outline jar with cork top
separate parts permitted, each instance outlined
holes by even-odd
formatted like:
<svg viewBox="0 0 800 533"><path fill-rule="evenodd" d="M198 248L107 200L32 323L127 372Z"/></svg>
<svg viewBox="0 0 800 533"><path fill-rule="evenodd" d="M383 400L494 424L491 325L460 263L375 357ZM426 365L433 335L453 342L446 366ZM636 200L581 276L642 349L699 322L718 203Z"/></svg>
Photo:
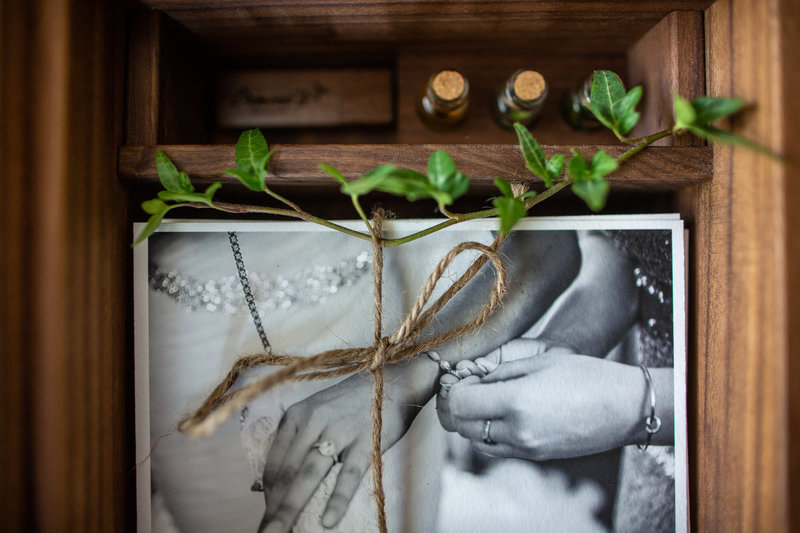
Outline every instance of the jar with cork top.
<svg viewBox="0 0 800 533"><path fill-rule="evenodd" d="M575 90L570 93L565 94L561 102L561 110L563 118L573 129L589 131L599 129L602 125L589 109L591 90L593 79L593 74L578 86Z"/></svg>
<svg viewBox="0 0 800 533"><path fill-rule="evenodd" d="M498 91L494 103L494 116L499 125L508 129L512 129L515 122L519 122L526 126L532 125L541 115L549 90L546 80L539 72L529 69L519 69L511 75Z"/></svg>
<svg viewBox="0 0 800 533"><path fill-rule="evenodd" d="M469 105L469 84L465 76L457 70L442 70L429 77L418 100L418 112L423 121L429 126L435 129L443 129L457 125L465 118Z"/></svg>

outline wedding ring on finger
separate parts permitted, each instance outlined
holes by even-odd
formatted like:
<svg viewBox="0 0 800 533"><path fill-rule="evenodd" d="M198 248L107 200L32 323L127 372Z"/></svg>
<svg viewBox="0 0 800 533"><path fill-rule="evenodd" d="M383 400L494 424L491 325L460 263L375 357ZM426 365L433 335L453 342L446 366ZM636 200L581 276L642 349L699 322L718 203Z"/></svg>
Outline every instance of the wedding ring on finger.
<svg viewBox="0 0 800 533"><path fill-rule="evenodd" d="M482 437L483 442L488 445L493 445L497 443L491 438L490 433L491 423L491 419L486 419L483 426Z"/></svg>
<svg viewBox="0 0 800 533"><path fill-rule="evenodd" d="M336 444L331 440L326 440L322 441L318 441L312 444L312 448L314 448L323 456L332 458L336 465L339 461L339 455L336 450L337 450Z"/></svg>

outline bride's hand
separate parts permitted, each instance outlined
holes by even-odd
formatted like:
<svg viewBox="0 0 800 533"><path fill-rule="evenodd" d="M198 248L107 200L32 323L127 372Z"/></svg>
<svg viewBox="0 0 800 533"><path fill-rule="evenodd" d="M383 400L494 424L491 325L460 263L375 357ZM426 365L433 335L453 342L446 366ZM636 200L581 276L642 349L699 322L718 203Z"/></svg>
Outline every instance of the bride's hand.
<svg viewBox="0 0 800 533"><path fill-rule="evenodd" d="M373 379L369 373L360 373L352 376L293 405L287 410L279 424L276 436L267 456L263 477L266 511L259 530L273 533L290 531L298 516L334 464L334 454L343 464L321 519L322 525L329 528L335 526L340 521L370 465L371 449ZM407 430L420 408L416 401L405 394L403 370L405 366L385 369L387 392L384 400L382 452L398 441ZM320 447L320 443L332 443L333 451Z"/></svg>
<svg viewBox="0 0 800 533"><path fill-rule="evenodd" d="M534 356L545 352L548 348L547 343L543 340L528 338L519 338L508 341L501 347L473 361L468 359L461 360L455 366L456 371L460 374L462 379L468 376L485 377L497 369L500 363ZM457 431L450 412L450 404L447 400L450 388L461 379L449 373L445 373L439 379L439 393L437 397L437 415L440 423L445 430L452 432ZM566 348L558 350L566 352Z"/></svg>
<svg viewBox="0 0 800 533"><path fill-rule="evenodd" d="M587 356L552 352L501 364L483 379L473 376L453 384L445 398L440 393L437 410L447 409L453 430L472 441L475 448L492 456L513 457L535 460L545 460L581 456L604 451L641 440L646 410L647 385L640 368ZM487 419L490 423L487 440Z"/></svg>

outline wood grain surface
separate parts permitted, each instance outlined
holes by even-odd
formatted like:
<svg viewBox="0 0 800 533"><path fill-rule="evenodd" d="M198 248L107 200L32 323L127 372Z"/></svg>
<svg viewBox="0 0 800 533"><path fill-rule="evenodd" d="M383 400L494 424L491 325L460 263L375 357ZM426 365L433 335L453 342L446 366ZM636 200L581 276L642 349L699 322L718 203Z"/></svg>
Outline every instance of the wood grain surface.
<svg viewBox="0 0 800 533"><path fill-rule="evenodd" d="M320 163L326 163L338 169L347 178L354 179L380 164L387 163L424 172L430 155L437 150L445 150L451 155L461 171L467 174L476 182L491 183L496 176L503 176L509 179L532 182L539 181L527 170L518 145L450 145L422 144L418 145L275 145L276 151L270 160L268 183L275 185L288 184L305 186L312 190L318 187L338 188L338 182L317 168ZM645 151L625 163L609 179L617 186L655 190L669 190L699 184L712 178L711 149L684 147L663 147ZM235 166L234 146L204 145L198 146L175 145L163 146L124 147L120 149L119 172L122 178L141 183L157 183L154 153L161 148L179 168L202 183L213 180L225 183L238 183L235 178L222 175L225 169ZM569 154L572 147L590 155L601 148L614 157L620 155L626 148L619 146L543 146L548 156L555 153Z"/></svg>
<svg viewBox="0 0 800 533"><path fill-rule="evenodd" d="M498 1L462 0L446 2L384 1L327 2L317 0L233 3L221 1L192 2L183 0L153 0L145 3L164 12L192 31L221 54L236 57L280 52L295 53L323 43L334 50L351 48L367 41L371 47L390 49L397 43L430 43L455 49L479 49L489 42L529 46L533 49L561 53L600 50L610 53L623 53L643 34L672 10L704 10L711 1L562 1ZM261 32L264 27L269 27L268 39Z"/></svg>
<svg viewBox="0 0 800 533"><path fill-rule="evenodd" d="M797 22L796 2L775 0L766 1L720 0L706 12L707 82L710 95L739 96L755 103L755 108L730 124L734 130L790 157L787 165L745 150L714 147L714 180L684 193L683 201L692 215L692 308L690 378L690 426L692 517L695 530L737 532L798 530L798 521L791 518L789 502L789 464L797 465L798 447L789 438L797 433L789 423L788 412L798 413L798 392L789 385L790 368L797 377L798 333L796 312L798 218L787 193L796 189L797 147L797 102L792 93L797 79L797 30L785 31ZM792 18L780 18L781 11L794 13Z"/></svg>
<svg viewBox="0 0 800 533"><path fill-rule="evenodd" d="M703 13L698 11L677 11L669 14L628 50L627 58L629 87L643 85L643 96L639 108L643 117L631 133L635 138L673 127L674 123L673 92L691 100L705 93L705 59ZM692 135L669 136L656 142L655 146L704 146L704 140Z"/></svg>
<svg viewBox="0 0 800 533"><path fill-rule="evenodd" d="M129 233L126 192L114 175L117 146L122 142L121 131L124 60L124 21L117 5L100 0L2 2L0 32L2 39L2 89L0 93L3 169L0 192L3 229L0 241L2 260L0 323L3 368L0 377L3 447L0 483L2 494L0 530L10 532L101 532L126 530L132 515L132 449L130 442L132 406L128 401L132 375L129 357Z"/></svg>

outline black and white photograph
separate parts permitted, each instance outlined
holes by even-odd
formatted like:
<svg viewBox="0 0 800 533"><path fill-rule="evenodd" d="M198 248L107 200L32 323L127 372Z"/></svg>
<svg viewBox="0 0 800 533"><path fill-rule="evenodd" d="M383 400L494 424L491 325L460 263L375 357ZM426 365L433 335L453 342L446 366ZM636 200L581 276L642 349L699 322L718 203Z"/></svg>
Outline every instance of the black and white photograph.
<svg viewBox="0 0 800 533"><path fill-rule="evenodd" d="M389 531L399 533L564 532L688 532L684 230L678 215L643 215L529 218L522 220L498 250L505 268L506 291L500 304L480 328L384 368L382 451L386 517ZM368 370L331 379L280 384L242 406L207 436L195 437L177 430L180 421L197 410L240 358L266 352L306 358L331 349L371 346L374 326L373 253L370 242L301 222L168 221L134 252L136 436L138 531L159 533L198 532L377 532L371 459L373 379ZM392 335L403 323L435 266L455 245L469 240L488 245L496 238L497 222L483 220L463 223L385 251L382 281L382 335ZM429 338L472 321L488 299L498 273L490 261L435 316L419 337ZM437 283L433 298L443 293L480 255L470 250L457 256ZM383 232L393 237L431 227L433 221L386 221ZM232 384L235 390L276 371L277 366L250 367ZM361 221L342 223L357 229Z"/></svg>

